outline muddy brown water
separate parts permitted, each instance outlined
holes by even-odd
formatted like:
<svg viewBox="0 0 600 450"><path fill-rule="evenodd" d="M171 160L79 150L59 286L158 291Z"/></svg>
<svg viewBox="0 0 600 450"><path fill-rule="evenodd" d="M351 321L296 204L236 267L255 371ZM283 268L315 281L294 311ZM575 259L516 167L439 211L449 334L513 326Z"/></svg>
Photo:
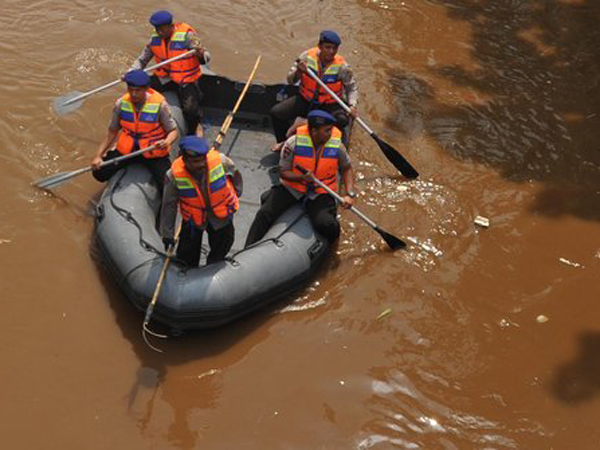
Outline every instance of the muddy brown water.
<svg viewBox="0 0 600 450"><path fill-rule="evenodd" d="M266 449L600 449L600 279L600 187L599 3L591 1L361 0L347 1L155 2L3 0L0 5L0 134L3 146L0 156L0 286L2 310L0 317L0 440L6 449ZM102 187L84 175L50 196L33 189L29 183L54 172L87 165L104 133L118 88L91 97L73 114L57 118L50 106L53 99L74 90L84 91L116 79L149 38L148 14L165 7L197 28L213 56L213 70L233 78L245 79L259 51L264 56L258 78L265 82L282 82L293 57L313 44L320 29L333 27L343 35L342 49L359 76L363 117L414 164L422 176L413 182L401 179L362 130L354 132L353 152L360 194L358 205L386 230L417 243L407 250L391 254L376 234L348 212L343 214L343 235L336 254L313 284L296 298L215 331L193 334L163 343L164 355L146 348L139 333L142 319L90 255L93 203ZM490 228L480 229L472 222L478 214L490 218Z"/></svg>

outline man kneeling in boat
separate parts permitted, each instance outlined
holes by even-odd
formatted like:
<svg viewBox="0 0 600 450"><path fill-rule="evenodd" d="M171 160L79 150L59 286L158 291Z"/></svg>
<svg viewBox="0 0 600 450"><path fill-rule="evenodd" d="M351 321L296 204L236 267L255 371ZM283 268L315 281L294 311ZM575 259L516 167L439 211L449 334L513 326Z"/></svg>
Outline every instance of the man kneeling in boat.
<svg viewBox="0 0 600 450"><path fill-rule="evenodd" d="M178 204L183 220L179 243L176 256L190 267L195 267L199 265L203 231L207 230L210 249L207 259L207 264L223 260L233 245L234 239L233 215L239 209L239 198L242 192L242 176L235 168L233 161L225 155L211 148L206 140L197 136L186 136L179 141L181 156L174 161L166 176L160 222L160 233L167 249L174 244L174 227Z"/></svg>
<svg viewBox="0 0 600 450"><path fill-rule="evenodd" d="M347 209L354 204L354 177L350 159L341 139L341 131L334 127L335 117L325 111L315 110L308 113L308 125L300 126L296 131L296 135L289 138L284 144L279 164L281 185L273 186L269 191L250 228L246 242L246 248L260 240L279 216L295 203L301 201L305 204L308 215L314 228L330 242L334 242L340 236L340 225L338 221L335 199L323 189L312 182L314 176L335 191L338 190L338 173L340 169L346 192L342 206ZM296 166L301 166L312 173L303 174Z"/></svg>
<svg viewBox="0 0 600 450"><path fill-rule="evenodd" d="M106 181L126 164L137 163L143 163L152 173L161 190L163 185L164 177L170 166L169 154L171 146L178 138L177 125L173 118L169 107L163 96L149 87L150 77L142 70L134 70L127 73L124 77L128 92L115 103L113 114L105 139L101 143L97 153L92 160L93 174L95 179L102 182ZM148 147L155 145L154 150L142 154L115 165L110 165L100 168L102 162ZM118 137L116 149L109 150Z"/></svg>

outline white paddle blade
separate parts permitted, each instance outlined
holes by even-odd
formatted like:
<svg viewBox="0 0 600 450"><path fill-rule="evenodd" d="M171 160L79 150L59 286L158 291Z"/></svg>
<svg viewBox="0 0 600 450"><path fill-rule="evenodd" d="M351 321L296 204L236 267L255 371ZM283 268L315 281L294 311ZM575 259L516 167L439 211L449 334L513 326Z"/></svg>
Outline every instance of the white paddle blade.
<svg viewBox="0 0 600 450"><path fill-rule="evenodd" d="M66 95L53 100L53 108L56 113L61 116L69 113L79 108L83 103L83 99L69 103L73 99L83 94L83 93L78 91L74 91Z"/></svg>

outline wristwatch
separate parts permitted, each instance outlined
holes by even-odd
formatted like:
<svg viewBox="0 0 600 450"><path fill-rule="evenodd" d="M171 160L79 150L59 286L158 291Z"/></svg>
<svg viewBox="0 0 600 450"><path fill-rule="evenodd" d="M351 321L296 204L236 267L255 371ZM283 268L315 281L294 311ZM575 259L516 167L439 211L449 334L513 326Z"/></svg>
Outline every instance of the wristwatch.
<svg viewBox="0 0 600 450"><path fill-rule="evenodd" d="M353 198L353 199L357 197L357 193L353 191L348 191L347 194L349 197Z"/></svg>

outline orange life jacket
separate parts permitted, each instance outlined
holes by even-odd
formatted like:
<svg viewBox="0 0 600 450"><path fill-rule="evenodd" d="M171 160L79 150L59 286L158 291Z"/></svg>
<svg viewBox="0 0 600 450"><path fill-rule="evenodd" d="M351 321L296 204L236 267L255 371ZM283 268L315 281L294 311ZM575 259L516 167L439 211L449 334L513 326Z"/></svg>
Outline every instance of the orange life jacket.
<svg viewBox="0 0 600 450"><path fill-rule="evenodd" d="M330 138L324 145L320 153L315 149L309 133L308 125L305 125L298 128L296 133L295 146L292 159L292 171L296 174L302 174L295 166L299 165L310 171L321 181L333 190L337 192L337 182L339 155L342 134L340 130L334 127ZM281 181L288 186L302 193L306 193L308 187L305 182L293 181L281 178ZM314 191L319 194L327 192L322 188L317 186Z"/></svg>
<svg viewBox="0 0 600 450"><path fill-rule="evenodd" d="M319 48L315 47L308 50L308 59L307 57L308 68L320 78L338 97L343 98L343 84L339 77L340 69L346 62L342 55L336 54L332 63L322 72L321 65L318 57L319 53ZM302 73L300 80L300 92L301 96L310 102L321 104L325 104L336 103L335 99L321 88L316 81L307 74Z"/></svg>
<svg viewBox="0 0 600 450"><path fill-rule="evenodd" d="M130 152L151 146L155 142L165 138L167 133L160 124L159 117L161 103L165 100L161 94L149 88L147 92L147 97L145 102L138 114L135 109L134 105L128 93L121 98L120 117L120 121L121 131L118 138L117 145L117 150L123 154L129 154ZM163 150L156 150L144 153L143 156L147 158L156 158L169 156L170 146Z"/></svg>
<svg viewBox="0 0 600 450"><path fill-rule="evenodd" d="M173 33L168 44L154 31L150 41L149 46L153 53L157 63L177 56L191 50L186 45L186 36L188 31L195 32L195 30L189 25L185 23L175 23ZM154 75L161 77L169 76L176 84L191 83L199 79L201 75L201 70L200 63L196 55L192 55L160 67L154 71Z"/></svg>
<svg viewBox="0 0 600 450"><path fill-rule="evenodd" d="M209 197L209 206L208 206L196 181L186 168L182 157L178 157L172 164L171 169L177 186L179 197L179 205L182 217L186 221L193 220L194 224L199 227L204 224L207 218L207 211L212 210L217 218L226 219L239 209L239 200L232 182L227 176L221 161L220 152L211 149L207 154L207 190Z"/></svg>

